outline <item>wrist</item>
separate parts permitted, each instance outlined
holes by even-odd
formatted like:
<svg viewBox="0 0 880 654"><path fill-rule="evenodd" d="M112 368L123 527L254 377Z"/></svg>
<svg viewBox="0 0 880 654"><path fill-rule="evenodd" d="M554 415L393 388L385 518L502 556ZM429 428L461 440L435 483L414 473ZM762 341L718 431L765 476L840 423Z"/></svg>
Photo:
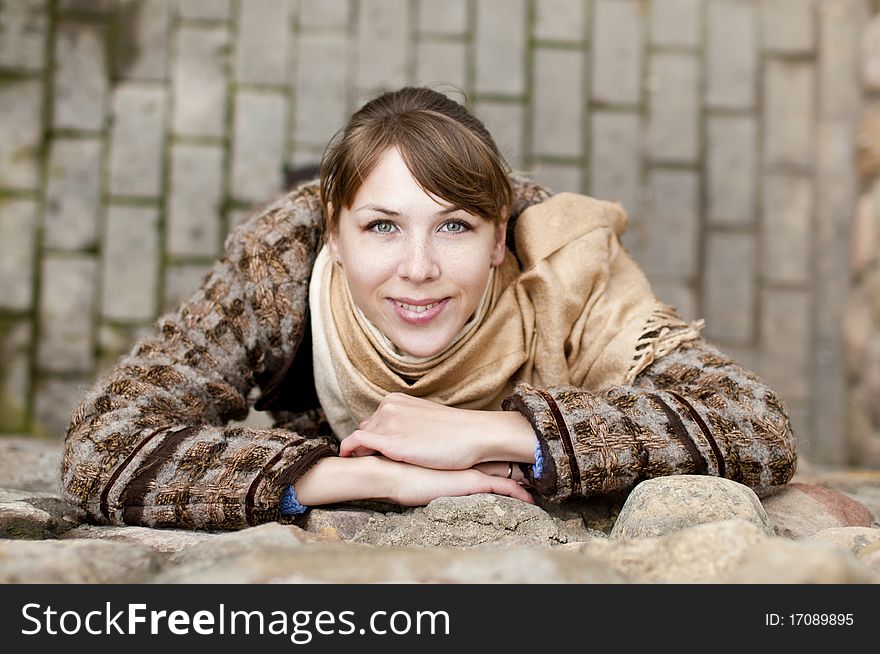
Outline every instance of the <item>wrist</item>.
<svg viewBox="0 0 880 654"><path fill-rule="evenodd" d="M523 415L516 411L486 411L486 417L485 436L479 462L498 461L506 461L531 464L535 463L535 451L537 443L537 437L530 423Z"/></svg>

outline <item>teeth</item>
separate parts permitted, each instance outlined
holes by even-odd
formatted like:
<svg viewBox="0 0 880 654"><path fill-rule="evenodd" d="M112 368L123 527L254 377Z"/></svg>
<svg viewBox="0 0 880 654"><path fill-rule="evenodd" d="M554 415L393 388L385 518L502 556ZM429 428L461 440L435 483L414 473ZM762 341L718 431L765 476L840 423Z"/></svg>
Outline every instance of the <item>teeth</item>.
<svg viewBox="0 0 880 654"><path fill-rule="evenodd" d="M406 310L416 313L421 313L426 311L438 305L440 303L438 302L427 305L412 305L400 302L397 302L398 306Z"/></svg>

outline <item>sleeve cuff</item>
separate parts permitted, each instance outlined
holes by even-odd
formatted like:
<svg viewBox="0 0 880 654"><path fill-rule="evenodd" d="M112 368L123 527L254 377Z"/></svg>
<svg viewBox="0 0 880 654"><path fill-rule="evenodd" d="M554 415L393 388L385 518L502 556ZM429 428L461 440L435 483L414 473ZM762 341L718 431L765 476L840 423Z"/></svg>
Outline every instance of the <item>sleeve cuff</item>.
<svg viewBox="0 0 880 654"><path fill-rule="evenodd" d="M279 511L282 516L288 517L302 514L310 508L301 504L297 500L295 489L293 485L288 485L282 495L279 506Z"/></svg>

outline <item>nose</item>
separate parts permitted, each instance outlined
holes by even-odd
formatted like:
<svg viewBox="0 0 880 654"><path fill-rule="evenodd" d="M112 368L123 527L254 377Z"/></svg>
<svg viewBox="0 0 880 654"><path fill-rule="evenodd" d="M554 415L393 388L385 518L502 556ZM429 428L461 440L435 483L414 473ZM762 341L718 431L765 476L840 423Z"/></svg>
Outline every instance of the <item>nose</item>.
<svg viewBox="0 0 880 654"><path fill-rule="evenodd" d="M428 239L417 238L410 241L404 249L398 267L398 275L402 278L416 284L434 280L440 276L440 268L436 250Z"/></svg>

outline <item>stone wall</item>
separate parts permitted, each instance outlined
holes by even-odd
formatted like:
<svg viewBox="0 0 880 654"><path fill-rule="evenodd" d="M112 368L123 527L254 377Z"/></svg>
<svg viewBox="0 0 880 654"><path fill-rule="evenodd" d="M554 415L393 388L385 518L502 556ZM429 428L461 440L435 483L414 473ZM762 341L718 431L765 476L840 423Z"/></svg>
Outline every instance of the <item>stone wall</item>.
<svg viewBox="0 0 880 654"><path fill-rule="evenodd" d="M434 85L460 99L459 88L495 135L513 165L558 190L578 191L623 202L632 220L624 242L652 279L658 294L690 317L707 319L706 335L776 385L792 415L804 454L818 461L843 462L855 451L847 437L842 319L849 277L849 243L858 185L854 161L856 130L863 100L858 76L860 32L874 8L867 0L249 0L23 0L0 5L0 432L61 436L71 409L86 385L122 355L159 313L172 308L193 290L222 246L223 237L252 207L284 189L282 167L315 164L327 140L358 105L377 90L409 83Z"/></svg>

